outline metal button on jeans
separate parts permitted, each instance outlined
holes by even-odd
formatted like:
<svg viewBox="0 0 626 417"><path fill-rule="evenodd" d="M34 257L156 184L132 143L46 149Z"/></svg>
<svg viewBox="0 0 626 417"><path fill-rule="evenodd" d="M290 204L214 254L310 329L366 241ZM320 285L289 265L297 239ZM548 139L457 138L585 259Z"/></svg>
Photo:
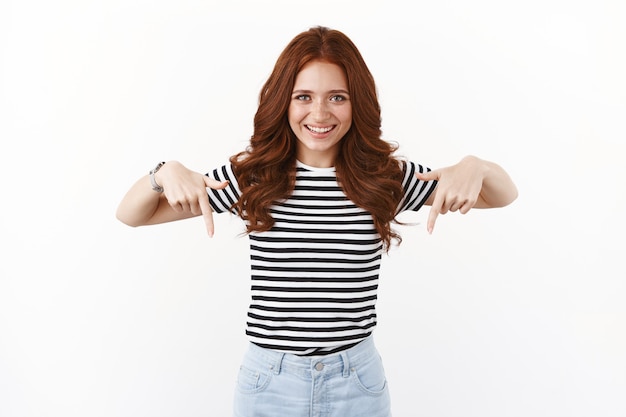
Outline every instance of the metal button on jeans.
<svg viewBox="0 0 626 417"><path fill-rule="evenodd" d="M322 371L324 367L324 364L322 362L318 362L315 366L315 369L318 371Z"/></svg>

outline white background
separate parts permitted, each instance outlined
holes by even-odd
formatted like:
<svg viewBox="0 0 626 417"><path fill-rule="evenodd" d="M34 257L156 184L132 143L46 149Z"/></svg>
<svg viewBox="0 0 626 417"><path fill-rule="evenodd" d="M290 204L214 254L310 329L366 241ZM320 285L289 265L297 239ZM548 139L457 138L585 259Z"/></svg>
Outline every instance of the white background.
<svg viewBox="0 0 626 417"><path fill-rule="evenodd" d="M626 101L626 5L621 0L561 1L289 1L19 0L0 4L0 229L0 417L184 417L229 415L236 372L246 344L244 325L249 293L247 239L239 236L242 224L227 215L216 217L216 236L209 240L200 219L152 227L132 229L115 220L116 205L133 182L161 160L177 159L203 173L244 147L251 133L258 92L280 51L294 35L318 23L342 30L358 45L378 83L385 138L401 143L400 153L434 168L454 163L468 153L501 163L519 186L520 198L508 208L440 216L433 235L425 233L426 210L403 219L420 224L402 228L404 243L383 260L376 339L388 373L395 417L622 417L626 415L626 324L624 248Z"/></svg>

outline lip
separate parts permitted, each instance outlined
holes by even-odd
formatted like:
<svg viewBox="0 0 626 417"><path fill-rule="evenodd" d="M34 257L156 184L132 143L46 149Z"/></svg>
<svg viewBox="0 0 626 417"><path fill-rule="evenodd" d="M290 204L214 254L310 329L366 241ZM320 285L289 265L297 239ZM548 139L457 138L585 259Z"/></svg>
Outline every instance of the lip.
<svg viewBox="0 0 626 417"><path fill-rule="evenodd" d="M304 125L307 131L312 135L318 137L324 137L326 136L335 130L336 126L337 125L323 126L317 126L305 124L306 125Z"/></svg>

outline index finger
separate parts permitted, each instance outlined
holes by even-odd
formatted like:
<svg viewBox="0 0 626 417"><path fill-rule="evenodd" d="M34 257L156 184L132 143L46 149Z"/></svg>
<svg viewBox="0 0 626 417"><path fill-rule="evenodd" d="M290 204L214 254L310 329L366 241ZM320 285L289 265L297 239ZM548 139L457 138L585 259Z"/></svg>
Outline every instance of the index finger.
<svg viewBox="0 0 626 417"><path fill-rule="evenodd" d="M432 234L436 220L438 216L441 212L441 210L443 203L442 199L435 196L429 212L427 223L427 230L429 234Z"/></svg>
<svg viewBox="0 0 626 417"><path fill-rule="evenodd" d="M208 194L205 193L204 197L199 199L199 204L209 237L213 237L214 233L214 228L213 217L212 215L213 211L210 206Z"/></svg>
<svg viewBox="0 0 626 417"><path fill-rule="evenodd" d="M210 189L222 189L226 187L230 182L226 180L222 181L218 181L214 179L207 176L203 177L205 184L205 198L201 198L199 201L199 204L209 237L213 237L214 233L214 228L213 217L212 215L213 211L211 208L208 195Z"/></svg>

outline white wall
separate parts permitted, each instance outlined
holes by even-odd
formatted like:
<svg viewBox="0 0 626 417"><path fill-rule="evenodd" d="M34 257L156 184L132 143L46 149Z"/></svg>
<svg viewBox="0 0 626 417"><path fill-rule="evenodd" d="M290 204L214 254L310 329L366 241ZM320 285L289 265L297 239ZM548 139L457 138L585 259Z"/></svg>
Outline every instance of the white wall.
<svg viewBox="0 0 626 417"><path fill-rule="evenodd" d="M390 379L395 416L456 417L623 417L626 413L626 271L623 260L626 126L626 8L620 0L503 2L499 1L271 1L25 0L0 4L1 259L0 264L0 417L91 417L230 416L233 383L246 340L243 333L248 296L248 254L239 222L225 215L216 218L216 237L208 239L200 219L134 230L116 221L114 211L127 187L161 160L178 159L203 172L244 147L250 135L257 94L280 51L294 35L318 23L342 30L357 43L379 84L385 137L401 142L401 153L432 167L448 166L469 152L501 163L519 185L520 198L506 209L441 216L432 237L425 232L426 210L404 219L422 224L403 228L404 244L384 259L376 336Z"/></svg>

